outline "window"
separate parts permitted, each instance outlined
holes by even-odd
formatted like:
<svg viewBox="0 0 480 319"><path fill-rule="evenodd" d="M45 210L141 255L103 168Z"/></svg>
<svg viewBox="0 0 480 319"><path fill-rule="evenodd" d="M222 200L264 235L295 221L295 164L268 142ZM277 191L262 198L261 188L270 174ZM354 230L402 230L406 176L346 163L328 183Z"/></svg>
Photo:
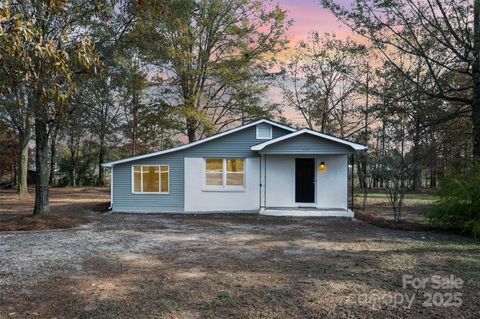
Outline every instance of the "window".
<svg viewBox="0 0 480 319"><path fill-rule="evenodd" d="M258 124L256 127L256 139L272 139L272 126L267 124Z"/></svg>
<svg viewBox="0 0 480 319"><path fill-rule="evenodd" d="M205 160L205 186L208 188L214 188L235 189L244 188L244 184L245 180L244 159L238 158L230 158L226 159L216 158L209 158Z"/></svg>
<svg viewBox="0 0 480 319"><path fill-rule="evenodd" d="M218 186L222 187L223 185L223 159L206 159L206 185L209 186Z"/></svg>
<svg viewBox="0 0 480 319"><path fill-rule="evenodd" d="M169 193L169 167L166 165L134 165L132 169L133 179L133 193Z"/></svg>
<svg viewBox="0 0 480 319"><path fill-rule="evenodd" d="M226 185L229 186L243 186L244 184L244 163L243 159L227 159L226 162L227 169L226 170Z"/></svg>

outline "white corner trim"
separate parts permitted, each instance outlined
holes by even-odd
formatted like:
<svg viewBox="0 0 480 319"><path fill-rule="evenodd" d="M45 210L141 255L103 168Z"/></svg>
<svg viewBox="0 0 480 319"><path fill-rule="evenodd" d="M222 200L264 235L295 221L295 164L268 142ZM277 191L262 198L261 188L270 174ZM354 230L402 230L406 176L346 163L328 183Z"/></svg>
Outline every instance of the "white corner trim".
<svg viewBox="0 0 480 319"><path fill-rule="evenodd" d="M114 172L114 167L112 166L110 170L110 205L108 209L112 210L113 208L113 184Z"/></svg>
<svg viewBox="0 0 480 319"><path fill-rule="evenodd" d="M190 143L177 147L172 148L165 150L124 159L105 163L100 164L105 167L110 167L114 165L132 161L151 157L166 154L185 149L219 138L230 134L256 125L261 123L265 123L293 132L297 131L297 130L287 126L280 124L274 122L266 119L260 119L262 120L255 121L242 126L237 127L209 137Z"/></svg>
<svg viewBox="0 0 480 319"><path fill-rule="evenodd" d="M367 150L367 146L351 142L335 137L325 134L308 129L301 129L303 130L296 131L292 133L284 135L275 139L250 147L252 151L260 151L266 147L272 144L294 137L303 134L308 134L326 139L332 141L352 147L355 151L363 150Z"/></svg>

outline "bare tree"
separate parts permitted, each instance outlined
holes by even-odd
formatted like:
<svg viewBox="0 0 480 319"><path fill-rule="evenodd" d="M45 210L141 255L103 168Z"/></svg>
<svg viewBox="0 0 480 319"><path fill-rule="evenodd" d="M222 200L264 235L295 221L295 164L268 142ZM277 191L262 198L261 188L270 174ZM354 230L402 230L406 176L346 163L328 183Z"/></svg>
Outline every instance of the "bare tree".
<svg viewBox="0 0 480 319"><path fill-rule="evenodd" d="M262 82L271 65L273 55L284 47L286 43L284 33L288 25L285 12L278 6L270 6L270 1L246 0L219 0L197 1L173 1L168 8L168 14L162 15L165 10L165 5L148 7L145 11L141 23L142 37L148 40L148 59L158 69L158 87L162 92L164 103L171 106L171 110L184 124L184 131L191 142L204 135L213 133L218 129L222 129L236 122L267 114L265 105L258 97L265 93L266 87Z"/></svg>
<svg viewBox="0 0 480 319"><path fill-rule="evenodd" d="M357 111L357 95L360 84L360 70L359 65L361 56L365 52L365 48L350 40L339 40L334 35L328 34L321 35L316 32L312 32L307 41L300 43L296 49L292 61L283 65L282 77L278 83L282 90L285 102L292 106L301 113L310 128L333 134L337 134L346 138L355 132L361 126Z"/></svg>
<svg viewBox="0 0 480 319"><path fill-rule="evenodd" d="M357 0L348 8L343 7L334 0L322 0L323 5L328 8L343 22L356 32L368 38L379 52L410 82L425 94L457 104L457 109L452 110L452 116L469 113L473 126L473 155L478 158L480 154L480 0L474 0L473 4L468 0L408 0L380 2L372 0ZM427 70L431 84L426 86L404 68L407 67L398 56L398 52L421 59Z"/></svg>

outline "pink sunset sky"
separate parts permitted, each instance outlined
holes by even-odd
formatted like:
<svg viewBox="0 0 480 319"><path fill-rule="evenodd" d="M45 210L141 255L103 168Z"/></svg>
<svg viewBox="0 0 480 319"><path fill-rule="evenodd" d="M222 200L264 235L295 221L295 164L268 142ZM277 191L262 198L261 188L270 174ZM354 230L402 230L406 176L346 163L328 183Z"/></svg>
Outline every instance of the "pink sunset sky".
<svg viewBox="0 0 480 319"><path fill-rule="evenodd" d="M287 34L290 40L292 45L306 38L309 32L314 31L314 30L323 33L328 32L337 34L340 37L345 37L351 34L349 29L341 24L330 11L322 7L319 0L279 0L278 3L282 8L287 10L287 14L288 18L293 20L293 24ZM347 5L351 2L347 0L340 0L336 3Z"/></svg>
<svg viewBox="0 0 480 319"><path fill-rule="evenodd" d="M287 32L287 36L290 40L289 47L292 48L300 41L305 40L310 32L317 31L320 33L334 33L340 38L345 38L349 36L355 37L347 27L338 22L335 16L328 10L322 7L319 0L277 0L282 9L287 9L287 16L289 20L293 20L293 24ZM283 110L283 115L290 120L299 125L305 125L303 117L294 109L286 105ZM277 87L270 87L268 94L268 98L272 102L283 104L282 91ZM278 56L281 60L288 60L293 52L292 50L287 50ZM351 2L348 0L337 0L338 4L347 5Z"/></svg>

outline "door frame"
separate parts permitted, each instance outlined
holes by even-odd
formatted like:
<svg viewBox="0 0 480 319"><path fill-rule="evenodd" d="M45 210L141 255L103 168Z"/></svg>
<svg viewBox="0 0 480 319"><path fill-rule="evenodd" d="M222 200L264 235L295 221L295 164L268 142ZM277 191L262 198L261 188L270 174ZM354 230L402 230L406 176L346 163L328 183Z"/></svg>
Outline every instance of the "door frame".
<svg viewBox="0 0 480 319"><path fill-rule="evenodd" d="M293 166L294 176L293 195L295 206L300 207L316 207L317 205L317 169L316 171L317 163L317 159L316 157L306 156L296 156L295 158L294 156ZM314 165L313 164L314 176L314 194L313 202L297 202L296 199L296 160L298 159L313 159Z"/></svg>

